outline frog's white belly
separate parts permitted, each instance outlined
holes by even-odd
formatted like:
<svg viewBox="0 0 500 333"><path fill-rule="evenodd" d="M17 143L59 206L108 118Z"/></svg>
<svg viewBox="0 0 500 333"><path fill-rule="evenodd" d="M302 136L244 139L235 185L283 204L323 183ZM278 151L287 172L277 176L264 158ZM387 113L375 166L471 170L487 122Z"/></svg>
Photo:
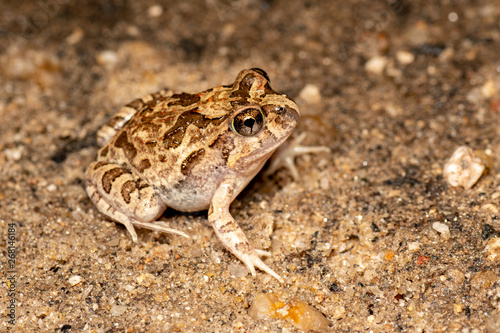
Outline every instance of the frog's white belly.
<svg viewBox="0 0 500 333"><path fill-rule="evenodd" d="M219 182L207 181L205 177L200 177L197 179L192 179L187 183L183 183L182 186L166 188L160 191L162 194L162 199L167 206L173 209L184 212L195 212L209 209L211 201L215 192L220 186ZM262 168L265 163L265 161L254 168L251 173L245 173L245 175L234 174L233 186L231 190L232 194L231 202L248 184Z"/></svg>
<svg viewBox="0 0 500 333"><path fill-rule="evenodd" d="M206 182L195 187L183 185L179 188L169 188L168 191L161 191L162 195L162 199L167 206L173 209L184 212L193 212L205 210L209 208L211 200L216 189L216 184L210 182Z"/></svg>

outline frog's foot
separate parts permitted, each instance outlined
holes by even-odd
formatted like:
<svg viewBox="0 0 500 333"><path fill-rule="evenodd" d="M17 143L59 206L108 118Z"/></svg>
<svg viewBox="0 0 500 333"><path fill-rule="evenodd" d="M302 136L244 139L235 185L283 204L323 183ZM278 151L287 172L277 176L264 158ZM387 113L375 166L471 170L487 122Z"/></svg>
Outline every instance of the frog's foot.
<svg viewBox="0 0 500 333"><path fill-rule="evenodd" d="M87 186L87 192L89 192L89 195L97 208L104 214L116 221L123 224L126 228L134 242L138 242L138 237L134 227L147 229L155 231L179 235L187 238L191 237L182 231L170 228L162 221L148 222L144 222L137 220L131 218L116 209L100 198L97 200L97 195L93 186Z"/></svg>
<svg viewBox="0 0 500 333"><path fill-rule="evenodd" d="M245 265L249 270L253 276L256 276L256 272L254 267L257 267L275 278L280 282L284 283L283 278L266 265L259 257L262 256L268 256L272 255L269 252L261 250L255 250L251 249L249 253L245 253L235 254Z"/></svg>
<svg viewBox="0 0 500 333"><path fill-rule="evenodd" d="M292 140L286 142L278 148L271 158L270 163L266 171L265 170L265 175L267 176L275 172L278 168L284 167L288 169L291 173L295 181L300 178L294 162L295 157L301 155L311 153L326 152L330 152L329 148L325 146L302 146L300 145L305 138L307 133L303 132L301 134Z"/></svg>
<svg viewBox="0 0 500 333"><path fill-rule="evenodd" d="M260 258L260 256L270 256L270 253L266 251L253 249L243 232L235 221L231 218L229 221L219 220L211 221L214 229L219 239L225 247L228 250L244 263L253 276L256 276L255 266L272 276L282 283L284 283L282 277L275 272L264 263ZM209 215L209 221L212 215Z"/></svg>

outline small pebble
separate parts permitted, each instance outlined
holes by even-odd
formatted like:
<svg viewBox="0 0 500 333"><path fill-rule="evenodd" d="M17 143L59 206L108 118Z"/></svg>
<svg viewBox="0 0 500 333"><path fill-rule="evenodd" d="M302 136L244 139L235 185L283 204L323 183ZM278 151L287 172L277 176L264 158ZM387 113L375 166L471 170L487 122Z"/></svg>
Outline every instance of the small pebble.
<svg viewBox="0 0 500 333"><path fill-rule="evenodd" d="M285 319L291 321L294 326L304 331L324 332L328 329L329 321L324 316L324 315L313 307L302 301L293 301L287 304L281 302L276 294L261 294L256 296L248 312L251 317L256 320L261 319L268 319L275 318Z"/></svg>
<svg viewBox="0 0 500 333"><path fill-rule="evenodd" d="M81 41L84 36L84 32L82 28L78 27L74 29L70 35L66 37L66 42L71 45L77 44L80 40Z"/></svg>
<svg viewBox="0 0 500 333"><path fill-rule="evenodd" d="M252 318L256 320L272 318L278 318L280 317L277 312L277 310L284 307L285 305L284 303L280 302L277 296L273 294L261 294L256 296L250 308L248 313Z"/></svg>
<svg viewBox="0 0 500 333"><path fill-rule="evenodd" d="M155 280L155 278L152 274L148 273L143 273L145 274L142 274L136 278L136 282L140 285L147 287L150 287Z"/></svg>
<svg viewBox="0 0 500 333"><path fill-rule="evenodd" d="M457 149L446 163L443 169L443 177L451 186L456 187L461 186L466 189L470 189L488 169L492 167L492 162L490 157L482 151L474 151L470 148L466 146L462 146Z"/></svg>
<svg viewBox="0 0 500 333"><path fill-rule="evenodd" d="M313 84L307 84L301 91L299 95L300 99L304 100L305 103L310 104L316 104L320 103L322 98L321 93L319 87Z"/></svg>
<svg viewBox="0 0 500 333"><path fill-rule="evenodd" d="M488 98L490 98L496 95L497 93L497 89L496 89L494 81L490 79L483 84L480 90L481 93L483 97Z"/></svg>
<svg viewBox="0 0 500 333"><path fill-rule="evenodd" d="M163 8L159 5L154 5L148 8L148 16L151 17L158 17L162 15L163 13Z"/></svg>
<svg viewBox="0 0 500 333"><path fill-rule="evenodd" d="M429 65L427 68L427 73L432 76L436 75L437 74L437 70L436 66L432 65Z"/></svg>
<svg viewBox="0 0 500 333"><path fill-rule="evenodd" d="M332 317L337 320L339 320L344 317L346 316L346 312L347 312L346 308L343 306L337 305L339 306L335 306L333 312Z"/></svg>
<svg viewBox="0 0 500 333"><path fill-rule="evenodd" d="M408 245L408 250L410 251L414 251L420 249L420 244L417 240L416 242L409 242Z"/></svg>
<svg viewBox="0 0 500 333"><path fill-rule="evenodd" d="M460 270L456 268L452 268L446 272L446 280L449 281L454 284L457 288L463 284L466 278L464 273Z"/></svg>
<svg viewBox="0 0 500 333"><path fill-rule="evenodd" d="M19 147L13 148L9 148L4 150L4 152L8 159L12 160L13 161L18 161L21 159L24 149L24 147L20 146Z"/></svg>
<svg viewBox="0 0 500 333"><path fill-rule="evenodd" d="M309 331L322 332L327 330L329 322L322 313L306 303L302 301L297 301L292 303L292 305L285 317L286 319L290 319L295 326L300 329L307 332Z"/></svg>
<svg viewBox="0 0 500 333"><path fill-rule="evenodd" d="M441 234L447 233L451 232L449 230L449 228L446 224L438 222L434 222L432 225L432 228L437 231L437 232Z"/></svg>
<svg viewBox="0 0 500 333"><path fill-rule="evenodd" d="M498 215L500 212L497 206L493 204L489 203L486 204L482 206L481 207L482 210L486 210L490 212L493 215Z"/></svg>
<svg viewBox="0 0 500 333"><path fill-rule="evenodd" d="M485 252L487 255L488 260L493 261L499 261L500 259L500 238L496 237L493 237L488 240L486 245L485 248Z"/></svg>
<svg viewBox="0 0 500 333"><path fill-rule="evenodd" d="M454 304L454 312L457 313L461 313L463 311L464 307L462 304Z"/></svg>
<svg viewBox="0 0 500 333"><path fill-rule="evenodd" d="M76 276L73 276L68 279L68 284L69 282L70 286L74 286L78 284L83 281L83 278L80 276L74 275Z"/></svg>
<svg viewBox="0 0 500 333"><path fill-rule="evenodd" d="M117 305L116 304L111 307L110 312L112 316L121 316L127 310L127 306Z"/></svg>
<svg viewBox="0 0 500 333"><path fill-rule="evenodd" d="M365 66L365 70L370 73L378 75L382 74L388 63L388 59L386 57L380 56L375 56L366 62Z"/></svg>
<svg viewBox="0 0 500 333"><path fill-rule="evenodd" d="M111 66L115 65L118 61L118 56L116 52L110 50L106 50L101 52L97 55L97 63L100 65L107 66Z"/></svg>
<svg viewBox="0 0 500 333"><path fill-rule="evenodd" d="M471 287L477 289L487 289L494 283L498 280L498 276L492 271L490 270L486 270L488 271L480 271L475 274L472 278L470 282Z"/></svg>
<svg viewBox="0 0 500 333"><path fill-rule="evenodd" d="M388 252L387 250L384 256L384 259L387 261L393 260L391 259L394 258L395 254L394 251L390 250Z"/></svg>
<svg viewBox="0 0 500 333"><path fill-rule="evenodd" d="M315 301L319 304L320 304L324 301L325 297L325 296L324 292L320 292L322 291L318 292L315 296Z"/></svg>
<svg viewBox="0 0 500 333"><path fill-rule="evenodd" d="M413 53L406 51L398 51L396 54L396 58L400 64L401 63L403 65L407 65L412 63L415 59L415 57L413 54Z"/></svg>

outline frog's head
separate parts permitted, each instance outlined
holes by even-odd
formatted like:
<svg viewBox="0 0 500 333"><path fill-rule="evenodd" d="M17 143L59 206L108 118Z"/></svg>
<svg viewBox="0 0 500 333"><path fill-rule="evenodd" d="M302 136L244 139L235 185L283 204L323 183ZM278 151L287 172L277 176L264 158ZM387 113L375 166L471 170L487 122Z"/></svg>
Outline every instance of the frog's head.
<svg viewBox="0 0 500 333"><path fill-rule="evenodd" d="M300 115L297 105L286 95L275 92L270 86L270 81L266 73L260 69L254 68L241 71L232 87L232 91L229 96L233 110L228 120L233 139L233 147L227 162L229 167L237 171L251 171L255 168L260 168L272 154L289 136L297 125Z"/></svg>

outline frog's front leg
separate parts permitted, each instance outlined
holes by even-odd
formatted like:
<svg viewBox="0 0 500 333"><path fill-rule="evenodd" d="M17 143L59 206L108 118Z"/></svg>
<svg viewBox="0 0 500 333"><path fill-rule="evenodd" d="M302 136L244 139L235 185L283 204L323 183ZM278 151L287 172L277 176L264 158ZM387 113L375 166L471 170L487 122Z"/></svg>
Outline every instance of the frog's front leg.
<svg viewBox="0 0 500 333"><path fill-rule="evenodd" d="M162 215L166 208L166 204L161 200L159 195L155 189L144 181L130 170L115 164L100 161L92 163L86 171L86 191L92 201L99 211L112 219L125 225L135 243L137 240L137 235L134 227L144 228L162 232L177 234L186 237L190 237L183 232L163 226L161 221L155 222L156 219Z"/></svg>
<svg viewBox="0 0 500 333"><path fill-rule="evenodd" d="M256 274L254 266L259 268L277 279L282 283L285 281L280 276L260 260L260 256L269 256L270 252L253 249L244 233L229 212L229 205L237 195L234 191L235 185L230 179L221 184L213 196L209 210L208 218L217 236L224 246L247 266L254 277Z"/></svg>

